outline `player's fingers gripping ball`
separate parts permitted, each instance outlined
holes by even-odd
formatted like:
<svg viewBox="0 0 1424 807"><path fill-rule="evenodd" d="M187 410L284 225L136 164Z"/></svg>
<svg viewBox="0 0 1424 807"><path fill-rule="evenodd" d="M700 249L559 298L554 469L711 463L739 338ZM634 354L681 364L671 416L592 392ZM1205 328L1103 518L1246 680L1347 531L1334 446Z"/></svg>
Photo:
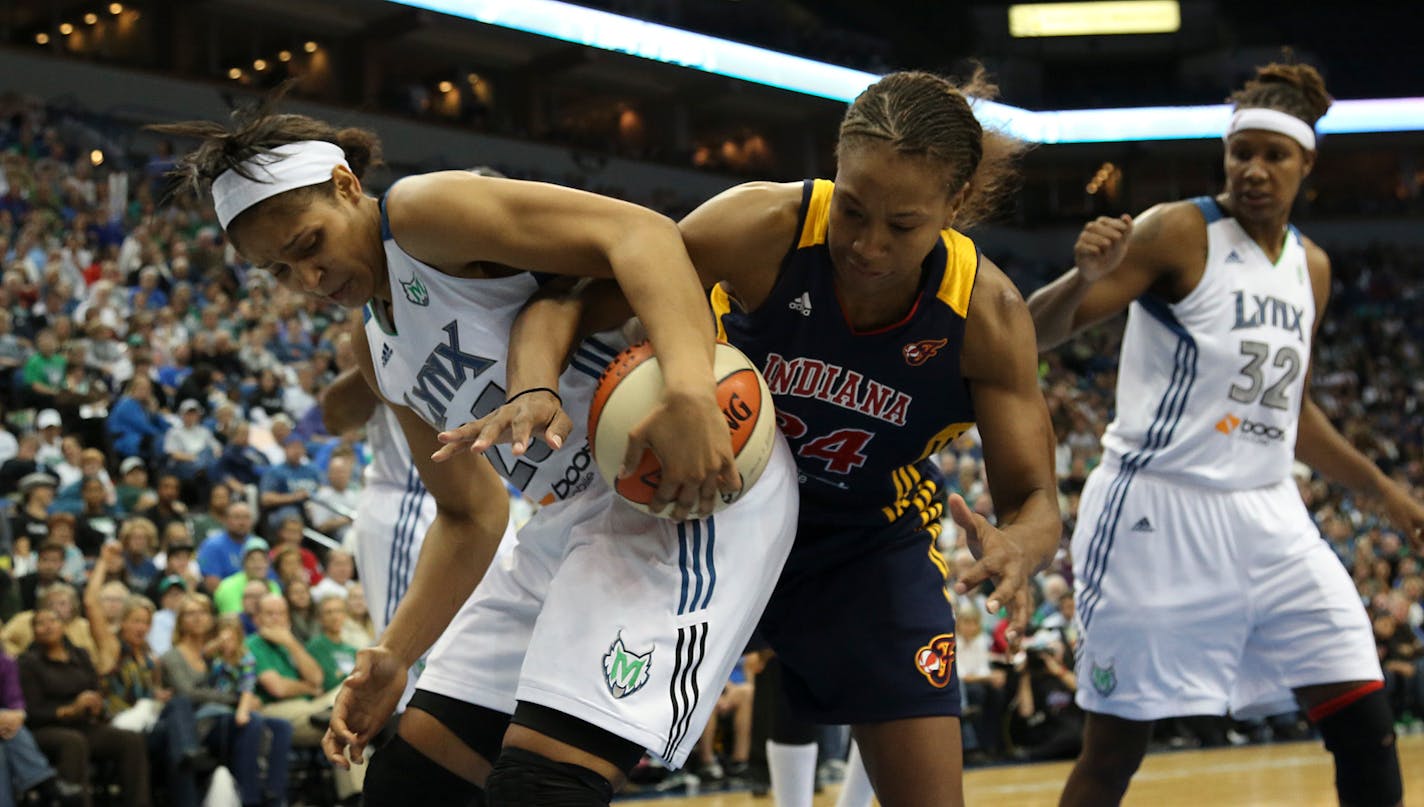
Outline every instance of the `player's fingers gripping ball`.
<svg viewBox="0 0 1424 807"><path fill-rule="evenodd" d="M636 508L654 515L667 515L668 511L656 514L648 507L660 483L661 465L651 450L645 450L634 474L618 478L632 428L645 418L661 398L664 383L662 373L650 344L644 343L627 348L612 361L602 376L590 407L588 428L593 454L601 475L620 496ZM751 488L764 470L774 447L775 419L771 395L762 376L747 357L729 344L717 343L714 363L718 404L726 419L737 467L743 479L739 493L718 495L714 512L725 508Z"/></svg>

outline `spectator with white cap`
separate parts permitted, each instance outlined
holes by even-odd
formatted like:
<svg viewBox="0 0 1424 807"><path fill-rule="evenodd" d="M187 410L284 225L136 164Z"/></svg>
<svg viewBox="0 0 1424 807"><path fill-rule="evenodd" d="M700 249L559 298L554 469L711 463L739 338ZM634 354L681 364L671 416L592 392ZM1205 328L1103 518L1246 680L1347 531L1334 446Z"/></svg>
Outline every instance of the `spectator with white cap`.
<svg viewBox="0 0 1424 807"><path fill-rule="evenodd" d="M120 464L120 480L115 489L117 504L122 512L131 513L138 509L140 502L145 495L154 495L148 484L148 470L142 458L135 456L128 456Z"/></svg>
<svg viewBox="0 0 1424 807"><path fill-rule="evenodd" d="M190 398L183 401L178 408L182 424L170 429L165 436L163 446L169 472L178 476L186 485L206 487L206 471L222 450L214 435L202 424L203 406L196 400Z"/></svg>
<svg viewBox="0 0 1424 807"><path fill-rule="evenodd" d="M12 540L23 539L27 541L29 547L38 547L48 536L48 511L55 498L58 483L54 476L42 472L33 472L20 479L18 487L22 498L21 504L15 515L11 517L11 532Z"/></svg>
<svg viewBox="0 0 1424 807"><path fill-rule="evenodd" d="M62 423L59 412L51 407L40 411L37 416L35 426L39 435L39 445L36 455L36 461L42 465L52 467L60 464L63 460L61 427Z"/></svg>

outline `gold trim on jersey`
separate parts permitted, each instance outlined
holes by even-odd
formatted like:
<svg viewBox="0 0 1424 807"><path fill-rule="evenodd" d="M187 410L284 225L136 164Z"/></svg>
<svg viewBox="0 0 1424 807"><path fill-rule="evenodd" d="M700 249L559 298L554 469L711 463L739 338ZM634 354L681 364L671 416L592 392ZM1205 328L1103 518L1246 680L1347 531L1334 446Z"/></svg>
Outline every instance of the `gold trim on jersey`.
<svg viewBox="0 0 1424 807"><path fill-rule="evenodd" d="M806 209L797 249L801 249L825 242L828 227L829 205L834 185L831 180L817 179L813 181L812 194Z"/></svg>
<svg viewBox="0 0 1424 807"><path fill-rule="evenodd" d="M731 312L731 298L725 287L725 283L719 282L710 291L710 302L713 310L716 327L716 339L721 342L727 342L727 336L722 317Z"/></svg>
<svg viewBox="0 0 1424 807"><path fill-rule="evenodd" d="M937 453L943 449L959 436L973 426L974 422L957 422L950 424L930 438L921 454L917 457L916 462L923 460Z"/></svg>
<svg viewBox="0 0 1424 807"><path fill-rule="evenodd" d="M943 505L934 499L939 488L934 479L923 475L914 464L892 470L891 474L896 490L896 500L892 505L882 508L882 512L888 522L894 522L913 507L920 515L920 528L931 532L932 537L937 537L941 529L940 520L943 514Z"/></svg>
<svg viewBox="0 0 1424 807"><path fill-rule="evenodd" d="M945 270L936 296L962 318L967 318L968 307L978 268L978 251L971 239L952 229L946 229L940 233L947 252Z"/></svg>

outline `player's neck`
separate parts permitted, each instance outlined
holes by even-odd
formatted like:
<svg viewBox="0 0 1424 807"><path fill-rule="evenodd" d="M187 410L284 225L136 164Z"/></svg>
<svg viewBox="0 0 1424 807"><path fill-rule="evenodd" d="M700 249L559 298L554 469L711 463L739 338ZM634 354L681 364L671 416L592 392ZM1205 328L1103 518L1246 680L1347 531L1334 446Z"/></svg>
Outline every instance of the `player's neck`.
<svg viewBox="0 0 1424 807"><path fill-rule="evenodd" d="M1284 242L1289 225L1289 209L1276 216L1253 218L1242 217L1239 212L1233 209L1228 200L1218 197L1218 203L1261 248L1269 256L1275 256Z"/></svg>

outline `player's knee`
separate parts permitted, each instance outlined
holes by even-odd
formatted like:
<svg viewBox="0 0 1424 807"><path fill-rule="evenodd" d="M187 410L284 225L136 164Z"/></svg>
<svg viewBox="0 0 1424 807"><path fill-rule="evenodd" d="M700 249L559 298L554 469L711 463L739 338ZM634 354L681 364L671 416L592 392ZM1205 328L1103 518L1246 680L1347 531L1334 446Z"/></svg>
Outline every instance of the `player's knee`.
<svg viewBox="0 0 1424 807"><path fill-rule="evenodd" d="M478 786L441 766L398 735L372 757L364 785L364 803L373 807L420 804L460 805L464 807L481 807L485 804L483 792Z"/></svg>
<svg viewBox="0 0 1424 807"><path fill-rule="evenodd" d="M535 752L508 746L501 753L487 781L486 796L491 807L607 807L613 792L612 785L597 773L581 766L555 761Z"/></svg>
<svg viewBox="0 0 1424 807"><path fill-rule="evenodd" d="M1142 762L1145 749L1139 749L1128 743L1085 742L1077 763L1078 767L1095 780L1105 783L1113 783L1120 784L1124 790Z"/></svg>
<svg viewBox="0 0 1424 807"><path fill-rule="evenodd" d="M1326 714L1311 712L1321 732L1326 747L1335 758L1336 786L1340 803L1349 807L1385 807L1397 804L1402 800L1402 778L1396 747L1392 713L1384 692L1377 686L1366 685L1370 691L1349 703Z"/></svg>

